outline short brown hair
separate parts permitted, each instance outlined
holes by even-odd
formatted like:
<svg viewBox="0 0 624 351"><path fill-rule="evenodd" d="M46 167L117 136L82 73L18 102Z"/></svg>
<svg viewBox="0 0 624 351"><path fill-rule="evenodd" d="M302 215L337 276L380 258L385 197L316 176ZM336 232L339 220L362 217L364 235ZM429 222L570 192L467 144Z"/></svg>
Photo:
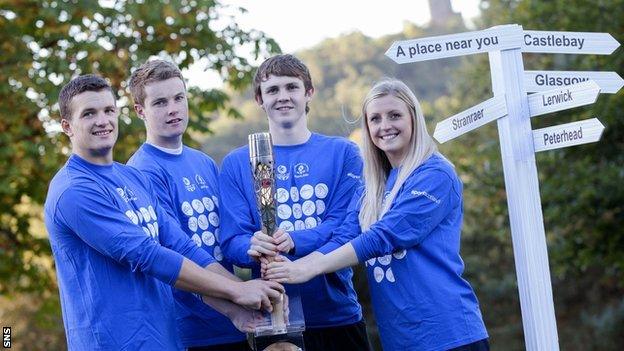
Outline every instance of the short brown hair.
<svg viewBox="0 0 624 351"><path fill-rule="evenodd" d="M115 95L111 87L106 80L99 76L91 74L82 75L72 79L72 80L63 86L59 94L59 105L61 118L64 119L70 120L72 112L70 105L71 101L75 96L87 91L94 91L109 90L115 100Z"/></svg>
<svg viewBox="0 0 624 351"><path fill-rule="evenodd" d="M129 86L132 97L135 103L142 105L146 97L145 94L145 86L150 83L165 80L176 77L179 78L184 82L180 69L173 63L163 60L158 59L158 60L147 61L134 71L131 75Z"/></svg>
<svg viewBox="0 0 624 351"><path fill-rule="evenodd" d="M313 85L309 71L306 65L293 55L287 54L272 56L263 62L257 70L253 82L254 98L262 103L262 96L260 86L261 82L268 79L269 75L282 76L297 77L303 81L305 90L306 93L313 89ZM309 108L306 104L306 113L309 113Z"/></svg>

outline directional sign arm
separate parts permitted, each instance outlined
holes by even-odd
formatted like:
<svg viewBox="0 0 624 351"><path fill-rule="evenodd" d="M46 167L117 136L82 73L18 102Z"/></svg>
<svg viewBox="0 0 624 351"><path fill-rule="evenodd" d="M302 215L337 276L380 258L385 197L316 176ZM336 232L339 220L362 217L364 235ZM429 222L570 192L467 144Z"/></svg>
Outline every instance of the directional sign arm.
<svg viewBox="0 0 624 351"><path fill-rule="evenodd" d="M578 32L554 31L542 31L524 30L522 52L545 53L584 54L594 54L609 55L621 45L608 33Z"/></svg>
<svg viewBox="0 0 624 351"><path fill-rule="evenodd" d="M386 51L385 55L399 64L443 58L481 53L498 50L504 50L514 48L519 48L522 44L522 28L517 25L503 25L479 31L409 40L397 41Z"/></svg>
<svg viewBox="0 0 624 351"><path fill-rule="evenodd" d="M618 73L612 71L608 72L596 71L525 71L524 78L524 84L527 92L540 92L550 90L556 87L572 85L581 82L591 80L597 83L600 88L600 93L613 94L617 93L624 85L624 81Z"/></svg>
<svg viewBox="0 0 624 351"><path fill-rule="evenodd" d="M596 118L570 123L534 130L533 135L535 152L556 149L571 146L595 142L600 140L602 133L604 129L604 125Z"/></svg>
<svg viewBox="0 0 624 351"><path fill-rule="evenodd" d="M543 92L529 95L528 97L530 116L532 117L585 105L591 104L595 102L600 91L600 87L594 82L590 80L572 85Z"/></svg>
<svg viewBox="0 0 624 351"><path fill-rule="evenodd" d="M507 111L505 97L501 94L448 118L437 124L433 136L439 143L443 143L486 124L490 122L506 115Z"/></svg>

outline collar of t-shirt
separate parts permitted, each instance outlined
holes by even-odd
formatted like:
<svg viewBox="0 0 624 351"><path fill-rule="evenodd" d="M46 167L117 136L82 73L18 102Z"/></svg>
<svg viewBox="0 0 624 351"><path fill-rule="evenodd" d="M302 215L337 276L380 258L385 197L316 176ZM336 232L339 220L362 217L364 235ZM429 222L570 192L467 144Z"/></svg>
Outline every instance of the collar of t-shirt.
<svg viewBox="0 0 624 351"><path fill-rule="evenodd" d="M169 154L178 155L179 155L182 153L183 149L183 145L182 145L178 148L173 149L169 148L162 147L151 143L146 143L158 149L159 150Z"/></svg>

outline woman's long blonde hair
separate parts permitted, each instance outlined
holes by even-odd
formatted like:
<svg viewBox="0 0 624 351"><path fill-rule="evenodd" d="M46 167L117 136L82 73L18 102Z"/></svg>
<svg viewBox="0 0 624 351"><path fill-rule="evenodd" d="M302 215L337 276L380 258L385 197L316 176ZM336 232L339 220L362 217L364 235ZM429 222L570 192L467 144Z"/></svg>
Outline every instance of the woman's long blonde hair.
<svg viewBox="0 0 624 351"><path fill-rule="evenodd" d="M362 108L362 141L364 161L364 174L365 190L360 209L359 220L362 231L366 230L374 223L380 219L390 206L404 182L412 172L433 154L437 152L437 148L426 128L425 120L419 103L412 91L402 81L387 78L376 83L365 98ZM384 203L384 194L388 175L392 167L385 153L373 144L369 131L366 112L367 107L371 101L388 95L391 95L401 100L406 104L412 119L412 130L409 149L402 163L396 181Z"/></svg>

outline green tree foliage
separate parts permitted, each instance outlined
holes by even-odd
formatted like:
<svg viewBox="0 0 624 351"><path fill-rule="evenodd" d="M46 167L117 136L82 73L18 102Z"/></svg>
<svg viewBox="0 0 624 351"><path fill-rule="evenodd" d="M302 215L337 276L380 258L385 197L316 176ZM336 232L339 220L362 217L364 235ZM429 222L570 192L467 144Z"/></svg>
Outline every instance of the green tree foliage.
<svg viewBox="0 0 624 351"><path fill-rule="evenodd" d="M59 131L57 97L61 86L78 74L97 73L107 78L117 93L122 110L119 141L115 150L115 159L124 162L144 138L142 123L136 118L131 118L131 101L126 85L131 69L152 56L173 60L182 68L187 68L192 64L217 73L230 89L237 90L249 85L254 66L244 57L262 58L279 51L278 45L259 31L241 29L232 18L243 9L226 7L213 0L144 1L140 0L87 0L83 1L69 0L41 1L21 0L0 0L0 116L0 275L0 294L13 299L21 292L29 292L44 298L57 295L49 245L42 224L41 208L51 176L64 162L69 152L68 141ZM208 132L210 113L218 110L229 116L239 116L238 111L230 104L228 94L220 89L202 90L192 88L190 106L192 113L190 124L191 131ZM3 299L0 311L0 318L10 303ZM60 315L57 302L56 307L56 316Z"/></svg>

